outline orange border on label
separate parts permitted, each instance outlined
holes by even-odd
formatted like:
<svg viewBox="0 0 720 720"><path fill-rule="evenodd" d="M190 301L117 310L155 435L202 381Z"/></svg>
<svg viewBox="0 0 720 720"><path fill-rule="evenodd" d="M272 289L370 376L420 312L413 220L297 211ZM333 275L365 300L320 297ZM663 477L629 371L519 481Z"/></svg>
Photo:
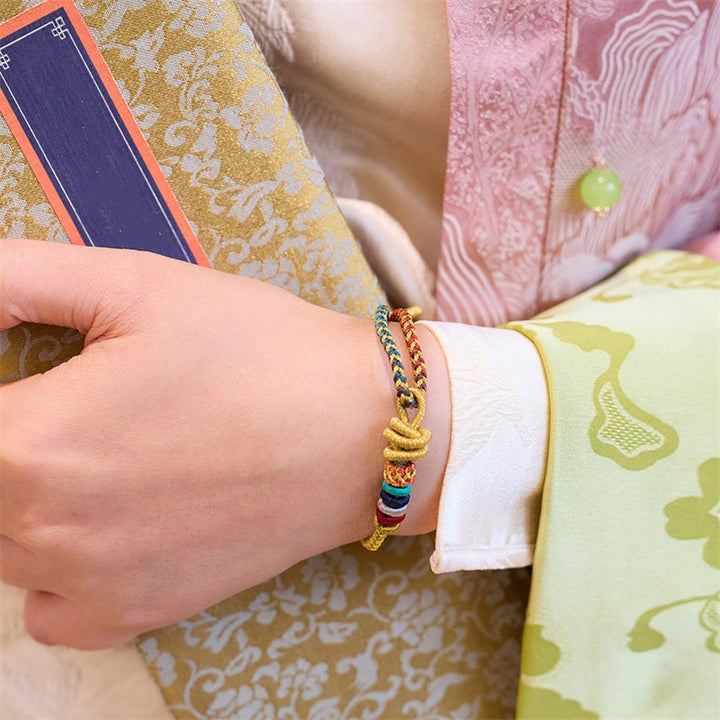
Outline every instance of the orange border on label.
<svg viewBox="0 0 720 720"><path fill-rule="evenodd" d="M65 10L80 40L144 162L157 188L167 205L189 249L199 265L211 267L210 262L195 235L181 207L117 85L84 20L71 0L48 0L0 24L0 39L9 35L50 13L59 9ZM0 110L68 236L73 244L85 245L76 226L13 110L0 87Z"/></svg>

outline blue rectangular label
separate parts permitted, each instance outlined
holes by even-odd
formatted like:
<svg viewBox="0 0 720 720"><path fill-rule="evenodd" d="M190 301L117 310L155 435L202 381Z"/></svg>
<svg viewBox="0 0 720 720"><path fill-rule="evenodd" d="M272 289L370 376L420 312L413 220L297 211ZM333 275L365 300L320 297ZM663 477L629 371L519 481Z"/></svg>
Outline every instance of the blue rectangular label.
<svg viewBox="0 0 720 720"><path fill-rule="evenodd" d="M191 262L207 263L154 158L139 134L138 127L128 128L128 121L134 122L127 106L117 107L121 97L116 86L107 89L111 79L106 66L98 70L99 50L86 47L91 39L86 27L82 37L75 26L80 16L71 18L61 2L51 2L52 11L38 17L34 12L27 24L0 38L0 89L6 98L2 113L14 115L9 126L22 129L16 135L27 156L28 144L34 154L31 164L51 200L60 201L71 221L81 241L87 245L146 250Z"/></svg>

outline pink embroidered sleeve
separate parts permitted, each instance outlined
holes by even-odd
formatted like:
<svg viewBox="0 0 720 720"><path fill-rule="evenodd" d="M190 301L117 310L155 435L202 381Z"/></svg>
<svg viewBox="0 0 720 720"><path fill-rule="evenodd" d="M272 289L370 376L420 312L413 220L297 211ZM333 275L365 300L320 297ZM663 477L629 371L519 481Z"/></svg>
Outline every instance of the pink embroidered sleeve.
<svg viewBox="0 0 720 720"><path fill-rule="evenodd" d="M634 5L611 0L499 2L490 4L477 0L447 0L452 78L452 107L444 205L444 232L437 282L438 318L487 325L529 316L592 285L635 256L654 248L677 247L720 226L720 36L720 5L710 0L690 0L681 3L659 0ZM601 219L581 203L577 186L597 155L620 177L622 192L618 204Z"/></svg>

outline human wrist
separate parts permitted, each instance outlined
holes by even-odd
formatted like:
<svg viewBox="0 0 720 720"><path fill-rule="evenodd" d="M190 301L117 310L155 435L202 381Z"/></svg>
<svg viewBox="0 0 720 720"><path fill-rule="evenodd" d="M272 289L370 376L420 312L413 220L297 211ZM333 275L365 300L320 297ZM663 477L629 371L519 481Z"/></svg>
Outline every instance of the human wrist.
<svg viewBox="0 0 720 720"><path fill-rule="evenodd" d="M417 535L429 532L436 528L440 492L449 445L450 423L449 381L443 351L431 332L417 325L413 336L413 325L409 315L405 314L405 319L398 322L382 323L392 336L395 348L390 348L386 337L376 344L381 351L382 372L392 383L382 381L383 386L393 389L385 402L391 409L384 427L390 426L389 420L400 414L393 422L410 423L408 431L419 440L428 430L432 441L427 446L427 455L421 455L409 463L401 462L395 469L407 471L411 465L409 479L400 483L398 490L408 481L413 495L401 503L401 496L381 481L384 477L393 487L397 482L389 479L396 471L385 477L393 468L388 466L375 481L377 493L381 484L384 494L391 493L383 502L390 503L389 508L399 508L393 513L383 507L382 516L378 516L383 527L403 507L403 512L394 528L383 532L381 528L365 544L368 549L377 549L387 534ZM398 398L408 394L410 388L416 384L419 389L425 387L425 373L436 378L434 388L430 378L428 393L422 392L415 400L422 405L422 411L414 407L415 401L398 405ZM388 357L392 358L399 351L407 382L399 382L398 369L393 361L388 366ZM422 349L419 367L414 367L409 347L414 348L413 353L418 350L417 345ZM391 444L385 451L390 452ZM431 400L436 405L432 409ZM432 438L434 432L438 437Z"/></svg>
<svg viewBox="0 0 720 720"><path fill-rule="evenodd" d="M360 540L373 534L376 504L383 480L383 451L387 444L382 432L397 413L397 392L387 355L377 337L371 319L336 316L331 320L334 324L326 337L333 339L339 363L333 368L352 380L331 403L342 410L329 430L333 440L328 447L341 449L345 460L336 459L343 467L343 489L339 495L322 478L318 485L342 500L346 509L337 516L340 521L333 535L343 543ZM428 373L427 414L423 425L433 433L427 456L417 461L416 477L406 517L397 533L402 535L424 534L435 529L442 481L449 448L450 428L450 396L448 375L443 351L433 333L420 323L416 326ZM391 322L389 327L405 368L410 372L411 360L399 323ZM339 394L337 386L333 389L325 386L326 377L317 389L322 397ZM356 439L349 448L345 439L350 435Z"/></svg>
<svg viewBox="0 0 720 720"><path fill-rule="evenodd" d="M427 456L417 463L417 477L413 487L412 496L407 515L399 531L400 535L415 535L427 533L436 529L438 510L443 478L449 452L451 423L450 387L447 367L444 354L440 345L433 333L419 322L416 326L418 337L424 356L428 379L426 395L427 411L423 425L431 432L432 436ZM398 340L403 349L403 362L409 360L401 332Z"/></svg>

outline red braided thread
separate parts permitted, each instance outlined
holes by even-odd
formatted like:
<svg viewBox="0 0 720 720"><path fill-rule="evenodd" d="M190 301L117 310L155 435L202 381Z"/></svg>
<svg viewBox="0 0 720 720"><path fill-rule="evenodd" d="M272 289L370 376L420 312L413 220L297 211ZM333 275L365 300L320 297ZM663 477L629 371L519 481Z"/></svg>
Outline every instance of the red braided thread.
<svg viewBox="0 0 720 720"><path fill-rule="evenodd" d="M397 308L390 313L389 318L392 321L398 321L401 327L411 360L415 385L422 390L427 390L427 375L425 363L411 312L407 309L403 308Z"/></svg>
<svg viewBox="0 0 720 720"><path fill-rule="evenodd" d="M393 460L386 459L383 471L383 480L390 486L409 489L415 481L415 459L426 455L430 432L419 427L425 415L425 392L427 384L427 375L425 363L415 328L413 315L419 316L419 308L397 309L389 314L387 306L379 306L374 317L377 334L390 360L398 393L398 417L391 420L390 426L383 433L389 443L384 453L392 452ZM371 536L361 541L365 548L372 551L378 550L388 535L397 531L406 515L391 517L382 510L382 490L381 499L376 507L374 524L376 529ZM387 325L388 320L399 321L411 360L415 387L411 389L407 383L400 358ZM406 412L408 407L417 407L417 412L411 423ZM403 453L411 455L412 459L404 457ZM411 396L408 400L403 389Z"/></svg>
<svg viewBox="0 0 720 720"><path fill-rule="evenodd" d="M378 524L384 528L386 532L392 532L401 525L406 516L405 514L397 517L391 517L386 515L378 508L376 508L375 515Z"/></svg>

